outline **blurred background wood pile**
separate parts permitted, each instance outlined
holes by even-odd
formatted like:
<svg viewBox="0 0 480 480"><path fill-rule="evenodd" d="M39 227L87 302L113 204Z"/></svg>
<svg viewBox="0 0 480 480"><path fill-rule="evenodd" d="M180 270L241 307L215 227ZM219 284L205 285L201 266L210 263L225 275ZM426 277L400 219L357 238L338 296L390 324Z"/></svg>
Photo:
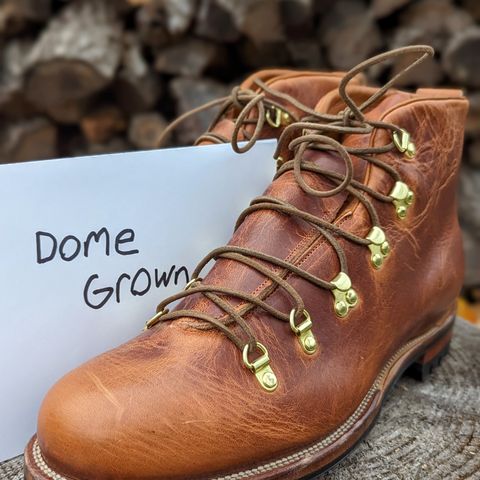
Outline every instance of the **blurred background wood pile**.
<svg viewBox="0 0 480 480"><path fill-rule="evenodd" d="M274 66L312 69L345 70L371 55L386 49L414 43L431 43L437 50L437 57L402 80L401 87L449 85L465 88L471 103L460 192L460 214L468 259L465 284L472 299L480 290L480 243L480 2L475 0L115 0L0 0L0 162L15 162L36 159L152 148L168 120L189 109L216 97L228 94L232 87L253 70ZM189 144L208 126L210 115L204 113L186 122L177 132L176 143ZM391 71L381 67L370 72L372 83L384 80Z"/></svg>

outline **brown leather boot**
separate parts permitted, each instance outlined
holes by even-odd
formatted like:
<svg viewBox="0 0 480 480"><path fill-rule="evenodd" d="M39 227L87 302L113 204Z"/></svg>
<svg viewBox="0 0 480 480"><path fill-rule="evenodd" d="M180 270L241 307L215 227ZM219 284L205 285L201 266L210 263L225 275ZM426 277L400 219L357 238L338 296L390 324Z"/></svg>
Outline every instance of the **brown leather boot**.
<svg viewBox="0 0 480 480"><path fill-rule="evenodd" d="M231 143L234 150L239 153L247 152L259 139L279 138L285 127L307 116L315 117L316 113L314 109L320 98L329 92L337 89L345 73L339 72L316 72L270 69L257 72L248 77L242 84L234 88L229 96L211 101L180 116L169 124L158 140L157 146L161 148L176 127L190 117L215 107L220 107L208 130L196 140L195 145L204 145L216 143ZM362 85L365 81L363 74L358 74L350 81L354 85ZM238 144L246 141L244 145Z"/></svg>
<svg viewBox="0 0 480 480"><path fill-rule="evenodd" d="M94 359L65 376L48 392L40 412L37 432L25 451L26 479L120 479L127 480L206 479L299 479L323 471L344 456L368 431L379 412L386 393L407 368L424 377L448 350L455 311L455 300L462 282L462 249L456 209L456 189L467 103L460 91L427 89L409 93L383 88L345 87L356 72L393 55L417 53L421 59L433 53L429 47L410 47L377 57L347 73L337 92L321 99L316 112L324 120L288 126L278 144L284 161L269 189L242 214L229 246L219 248L202 260L186 290L162 302L144 333L125 344ZM213 258L217 262L202 281L200 271ZM166 308L171 300L184 298L170 313Z"/></svg>

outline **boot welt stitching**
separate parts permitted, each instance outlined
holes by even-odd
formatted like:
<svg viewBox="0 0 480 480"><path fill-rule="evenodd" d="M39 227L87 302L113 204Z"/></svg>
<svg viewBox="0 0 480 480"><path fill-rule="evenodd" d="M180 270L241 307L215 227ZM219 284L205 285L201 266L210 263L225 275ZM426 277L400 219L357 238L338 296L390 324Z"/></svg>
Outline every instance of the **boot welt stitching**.
<svg viewBox="0 0 480 480"><path fill-rule="evenodd" d="M215 477L211 480L236 480L245 479L257 474L268 472L277 468L288 466L289 464L302 459L303 457L317 453L332 444L351 429L356 422L365 411L372 399L379 390L381 385L395 362L411 348L429 337L433 336L445 327L446 323L434 328L422 335L408 342L393 355L384 366L376 378L375 381L353 414L335 431L331 434L315 444L300 451L272 462L247 470L219 477ZM57 473L48 466L42 454L38 443L38 439L35 439L32 448L33 459L37 467L45 474L53 480L70 480Z"/></svg>
<svg viewBox="0 0 480 480"><path fill-rule="evenodd" d="M33 459L36 465L39 469L53 480L69 480L59 474L58 474L47 465L44 459L42 454L38 443L38 439L35 439L33 446L32 444L32 449Z"/></svg>

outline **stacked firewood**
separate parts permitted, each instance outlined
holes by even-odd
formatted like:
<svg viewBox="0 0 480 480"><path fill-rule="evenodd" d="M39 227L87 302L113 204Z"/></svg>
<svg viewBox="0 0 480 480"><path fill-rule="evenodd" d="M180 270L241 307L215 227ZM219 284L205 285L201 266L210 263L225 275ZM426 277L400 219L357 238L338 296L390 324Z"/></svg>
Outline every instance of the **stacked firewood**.
<svg viewBox="0 0 480 480"><path fill-rule="evenodd" d="M471 101L461 193L461 215L469 258L468 284L480 284L480 1L474 0L127 0L0 0L0 162L6 162L153 148L168 120L193 107L225 94L249 72L262 67L287 67L345 70L378 51L415 43L426 43L436 47L437 57L402 80L402 87L449 85L464 87ZM175 140L177 144L191 143L209 124L209 113L202 113L179 128ZM371 82L382 81L400 65L371 70Z"/></svg>

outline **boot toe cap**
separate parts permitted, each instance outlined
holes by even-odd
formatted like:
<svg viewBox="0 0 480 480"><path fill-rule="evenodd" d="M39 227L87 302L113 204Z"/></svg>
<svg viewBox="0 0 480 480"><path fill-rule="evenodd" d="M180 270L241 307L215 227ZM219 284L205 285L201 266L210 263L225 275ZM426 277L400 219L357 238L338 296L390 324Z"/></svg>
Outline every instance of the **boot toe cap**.
<svg viewBox="0 0 480 480"><path fill-rule="evenodd" d="M115 397L96 375L87 368L81 368L72 372L60 380L47 394L41 407L38 419L37 434L38 443L45 461L56 473L75 478L93 478L89 472L98 471L108 475L115 471L118 461L114 435L118 428L117 425L122 422L122 406Z"/></svg>

